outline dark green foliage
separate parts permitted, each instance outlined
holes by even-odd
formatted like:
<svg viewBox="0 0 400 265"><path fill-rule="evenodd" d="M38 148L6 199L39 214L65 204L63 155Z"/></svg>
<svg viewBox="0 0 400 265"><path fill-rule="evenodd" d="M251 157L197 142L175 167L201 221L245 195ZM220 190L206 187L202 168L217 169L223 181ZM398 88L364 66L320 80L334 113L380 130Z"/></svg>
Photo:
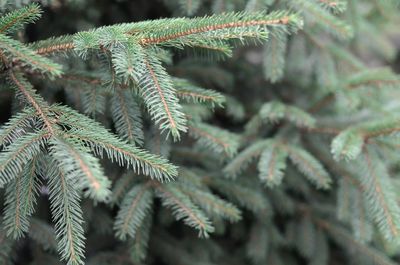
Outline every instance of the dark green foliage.
<svg viewBox="0 0 400 265"><path fill-rule="evenodd" d="M0 233L0 264L130 265L135 264L254 264L293 265L364 264L392 265L400 263L399 148L399 92L400 78L398 74L399 4L393 0L174 0L163 1L93 0L16 0L0 2L0 197L3 203Z"/></svg>

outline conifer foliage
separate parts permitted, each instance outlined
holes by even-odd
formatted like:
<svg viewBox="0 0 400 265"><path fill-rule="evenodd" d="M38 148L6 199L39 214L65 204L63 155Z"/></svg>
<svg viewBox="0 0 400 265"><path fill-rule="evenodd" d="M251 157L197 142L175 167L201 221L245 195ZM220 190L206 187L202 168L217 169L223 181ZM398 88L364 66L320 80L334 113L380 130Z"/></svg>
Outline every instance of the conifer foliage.
<svg viewBox="0 0 400 265"><path fill-rule="evenodd" d="M400 8L395 0L226 0L118 1L43 0L39 1L0 1L0 107L5 113L0 129L0 194L3 205L0 232L0 264L288 264L372 264L387 265L400 263L400 218L398 168L399 97L400 78L395 71ZM133 8L158 12L160 18L132 18ZM114 19L124 14L128 17L122 22Z"/></svg>

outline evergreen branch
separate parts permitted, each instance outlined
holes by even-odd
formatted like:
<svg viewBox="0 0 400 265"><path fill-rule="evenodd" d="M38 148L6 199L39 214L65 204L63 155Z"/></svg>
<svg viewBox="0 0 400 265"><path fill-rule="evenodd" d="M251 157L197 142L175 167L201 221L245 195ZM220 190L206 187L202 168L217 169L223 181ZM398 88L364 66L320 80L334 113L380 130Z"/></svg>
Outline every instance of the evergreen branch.
<svg viewBox="0 0 400 265"><path fill-rule="evenodd" d="M39 131L34 133L29 133L18 139L4 149L0 154L0 187L14 179L23 171L24 165L28 164L31 159L37 155L44 146L49 136L49 133L43 131Z"/></svg>
<svg viewBox="0 0 400 265"><path fill-rule="evenodd" d="M27 107L20 112L15 115L0 128L0 146L4 146L12 142L26 134L27 129L31 127L31 123L38 117L35 109Z"/></svg>
<svg viewBox="0 0 400 265"><path fill-rule="evenodd" d="M377 69L369 69L361 71L356 74L351 75L348 79L344 81L344 86L348 89L356 89L362 87L370 86L380 88L389 88L396 87L400 84L400 80L399 76L393 73L391 69L385 68L379 68Z"/></svg>
<svg viewBox="0 0 400 265"><path fill-rule="evenodd" d="M70 140L58 138L54 138L51 142L52 145L50 151L51 155L57 163L57 164L75 186L77 188L84 190L84 195L98 201L106 201L110 195L110 190L111 182L104 174L99 161L91 155L77 143Z"/></svg>
<svg viewBox="0 0 400 265"><path fill-rule="evenodd" d="M338 59L342 61L347 63L349 65L355 70L362 70L366 67L364 62L363 62L353 54L347 49L346 48L341 46L334 43L329 43L329 44L325 46L332 55Z"/></svg>
<svg viewBox="0 0 400 265"><path fill-rule="evenodd" d="M31 68L36 71L39 71L40 73L47 74L52 77L62 75L62 69L61 65L55 63L48 59L37 54L32 50L27 47L23 44L16 40L10 38L10 37L0 34L0 48L2 55L6 57L10 62L18 62L27 67Z"/></svg>
<svg viewBox="0 0 400 265"><path fill-rule="evenodd" d="M61 53L71 51L75 48L75 45L73 41L74 35L61 35L63 36L55 37L51 37L47 39L34 42L29 44L29 47L36 52L36 54L44 56L51 55L57 53Z"/></svg>
<svg viewBox="0 0 400 265"><path fill-rule="evenodd" d="M150 231L153 224L152 215L148 213L142 223L142 224L136 233L132 243L130 247L131 258L134 263L140 264L145 260L147 253L148 244L150 239Z"/></svg>
<svg viewBox="0 0 400 265"><path fill-rule="evenodd" d="M268 140L263 140L265 141L257 141L252 144L242 151L232 160L226 165L223 171L229 176L231 177L235 177L245 170L252 161L261 154L263 150L269 146L272 142Z"/></svg>
<svg viewBox="0 0 400 265"><path fill-rule="evenodd" d="M187 102L200 103L204 103L212 107L217 106L221 107L225 101L225 97L221 94L215 91L208 89L204 89L193 85L189 82L187 80L178 78L174 78L173 80L176 91L177 96L181 99Z"/></svg>
<svg viewBox="0 0 400 265"><path fill-rule="evenodd" d="M298 10L303 10L314 18L315 21L322 27L333 33L337 36L343 39L348 39L353 37L353 32L351 27L319 6L318 4L311 1L303 0L295 0L293 4Z"/></svg>
<svg viewBox="0 0 400 265"><path fill-rule="evenodd" d="M172 135L174 139L179 139L180 135L179 131L186 132L186 120L182 112L175 93L176 93L172 86L172 81L164 69L159 62L150 56L147 56L144 60L146 71L139 80L140 92L143 97L151 115L157 124L159 124L161 131L168 130Z"/></svg>
<svg viewBox="0 0 400 265"><path fill-rule="evenodd" d="M73 181L66 176L64 172L60 171L55 161L51 161L49 168L49 178L50 208L52 213L52 217L55 223L56 237L58 244L58 250L63 260L66 260L68 265L84 265L84 236L82 211L79 204L80 200L78 193L73 186Z"/></svg>
<svg viewBox="0 0 400 265"><path fill-rule="evenodd" d="M280 184L282 180L286 166L286 159L288 155L285 149L280 146L278 142L265 149L262 153L258 164L259 176L260 180L265 183L270 187L272 187Z"/></svg>
<svg viewBox="0 0 400 265"><path fill-rule="evenodd" d="M131 168L135 171L148 175L152 178L156 178L161 181L170 181L177 174L176 167L168 163L167 160L159 156L153 155L144 150L137 148L126 143L113 136L112 138L105 136L101 136L97 134L76 130L64 134L65 137L74 138L88 144L89 146L96 155L103 157L103 151L112 162L116 162L121 166L126 166L127 168Z"/></svg>
<svg viewBox="0 0 400 265"><path fill-rule="evenodd" d="M105 81L100 79L89 76L86 76L77 74L73 74L67 73L69 74L64 74L59 77L59 78L63 79L77 82L81 83L81 82L89 84L94 86L103 84ZM120 87L123 88L127 88L125 87ZM123 86L123 84L120 85Z"/></svg>
<svg viewBox="0 0 400 265"><path fill-rule="evenodd" d="M120 27L113 26L103 27L95 30L84 32L80 32L72 36L64 36L43 41L34 44L33 46L37 48L36 53L44 55L57 52L62 52L73 49L77 50L83 57L88 49L99 49L117 41L116 39L104 39L104 35L109 34L114 34L114 37L125 42L130 38L125 36L129 34L138 39L137 43L144 47L155 45L189 46L215 49L215 44L214 40L243 39L243 37L260 38L265 38L267 32L265 27L287 27L289 31L295 31L302 26L302 20L296 15L281 11L268 14L262 12L256 13L232 13L216 15L210 17L187 19L178 18L176 19L165 19L120 25ZM170 27L164 27L167 23ZM229 51L224 48L224 52ZM102 39L99 35L103 35Z"/></svg>
<svg viewBox="0 0 400 265"><path fill-rule="evenodd" d="M58 52L61 52L71 50L75 48L75 47L74 43L70 42L68 43L57 44L45 47L38 48L35 52L39 55L46 55Z"/></svg>
<svg viewBox="0 0 400 265"><path fill-rule="evenodd" d="M212 151L218 154L222 154L228 157L235 155L239 147L239 137L231 132L212 126L203 123L197 122L191 122L188 127L189 129L189 135L197 140L199 145Z"/></svg>
<svg viewBox="0 0 400 265"><path fill-rule="evenodd" d="M237 30L235 33L235 29L239 29L262 26L290 25L294 28L301 27L301 22L297 16L283 12L274 12L267 15L260 13L250 14L252 13L230 13L223 15L217 15L209 17L206 19L199 18L190 20L191 23L186 23L190 21L182 21L180 26L178 26L170 33L167 31L154 33L151 35L160 35L156 37L152 37L142 38L139 43L142 45L167 44L172 41L181 39L193 35L198 35L207 33L216 33L222 30L228 30L229 35L224 36L225 39L232 38L240 38L242 34L247 32L244 30ZM262 35L260 29L257 35ZM213 36L218 38L216 34Z"/></svg>
<svg viewBox="0 0 400 265"><path fill-rule="evenodd" d="M347 130L343 131L333 139L331 147L331 151L336 161L342 159L340 158L345 158L349 160L354 159L361 153L363 145L365 140L362 134L354 130Z"/></svg>
<svg viewBox="0 0 400 265"><path fill-rule="evenodd" d="M106 107L106 98L101 88L97 87L93 88L85 89L82 94L82 107L84 112L89 115L94 116L98 113L104 113L104 111Z"/></svg>
<svg viewBox="0 0 400 265"><path fill-rule="evenodd" d="M313 183L319 188L325 189L329 188L331 183L331 179L329 175L319 161L305 150L294 146L286 146L285 148L291 161L294 163L299 170L301 172Z"/></svg>
<svg viewBox="0 0 400 265"><path fill-rule="evenodd" d="M176 167L168 163L166 159L156 155L153 155L142 149L131 145L126 142L121 140L111 133L101 125L95 121L69 108L58 106L53 108L53 111L60 112L59 122L73 129L63 134L65 138L74 138L87 144L96 155L103 157L104 152L111 161L116 162L121 166L125 166L139 172L162 181L168 181L178 174Z"/></svg>
<svg viewBox="0 0 400 265"><path fill-rule="evenodd" d="M348 221L350 218L351 212L350 214L351 208L351 200L352 198L351 193L355 191L357 187L358 186L354 186L352 182L346 177L344 177L339 180L338 184L337 197L337 203L336 214L339 220L344 221Z"/></svg>
<svg viewBox="0 0 400 265"><path fill-rule="evenodd" d="M193 227L199 231L199 236L208 237L208 234L213 232L214 228L208 219L202 211L184 194L176 187L172 184L167 184L163 185L154 182L154 185L157 191L156 195L161 197L163 206L171 209L177 220L183 219L184 223L191 227Z"/></svg>
<svg viewBox="0 0 400 265"><path fill-rule="evenodd" d="M352 225L355 237L359 240L363 242L367 242L371 241L374 232L374 228L371 222L369 214L366 211L363 195L359 192L355 192L357 193L353 193L353 204L351 213L352 215L350 220Z"/></svg>
<svg viewBox="0 0 400 265"><path fill-rule="evenodd" d="M264 47L263 55L264 59L263 62L264 76L268 79L273 83L277 82L279 80L283 77L285 64L285 54L287 47L287 36L286 32L281 29L273 29L271 32L272 37L270 39Z"/></svg>
<svg viewBox="0 0 400 265"><path fill-rule="evenodd" d="M119 135L131 143L135 143L142 146L144 139L142 121L139 107L135 99L130 91L124 90L117 88L114 93L112 98L111 105L111 110L116 129Z"/></svg>
<svg viewBox="0 0 400 265"><path fill-rule="evenodd" d="M259 111L259 115L262 120L266 120L270 122L276 122L282 119L284 119L294 123L297 127L313 128L315 125L315 119L309 114L301 109L294 106L287 105L278 101L274 101L263 104Z"/></svg>
<svg viewBox="0 0 400 265"><path fill-rule="evenodd" d="M367 148L364 151L364 161L359 166L362 171L363 175L360 179L366 188L366 194L367 196L366 201L370 207L372 216L386 239L391 240L399 239L400 233L400 208L396 199L389 176L382 164L378 162L373 163Z"/></svg>
<svg viewBox="0 0 400 265"><path fill-rule="evenodd" d="M146 51L138 45L129 43L129 44L117 47L112 50L112 58L113 64L116 74L122 78L126 82L132 79L136 82L139 87L139 92L152 118L159 127L161 131L168 131L167 137L171 133L175 140L180 138L180 131L186 132L186 120L184 115L181 111L182 106L178 104L179 102L175 90L172 85L172 80L158 59L155 51Z"/></svg>
<svg viewBox="0 0 400 265"><path fill-rule="evenodd" d="M125 196L121 204L120 209L115 220L114 229L118 238L125 241L128 234L131 238L135 238L139 228L143 225L143 221L152 209L153 196L151 188L151 181L146 184L135 185Z"/></svg>
<svg viewBox="0 0 400 265"><path fill-rule="evenodd" d="M204 191L198 188L193 187L190 185L180 185L180 190L188 196L207 213L207 215L213 218L223 218L228 220L231 222L238 222L241 218L241 212L236 206L231 203L220 198L208 191Z"/></svg>
<svg viewBox="0 0 400 265"><path fill-rule="evenodd" d="M14 32L22 28L26 24L31 23L35 21L41 17L41 10L38 4L34 3L20 9L18 9L2 16L0 19L0 34L6 34Z"/></svg>
<svg viewBox="0 0 400 265"><path fill-rule="evenodd" d="M35 175L35 161L31 161L24 166L24 170L19 174L16 177L8 186L6 190L6 198L4 216L4 225L7 230L7 235L17 239L21 237L24 233L28 232L29 226L29 222L28 218L33 214L35 205L39 190L39 182Z"/></svg>
<svg viewBox="0 0 400 265"><path fill-rule="evenodd" d="M139 44L129 42L125 44L116 46L112 48L111 53L111 58L113 70L114 70L116 75L122 79L124 85L128 84L132 79L138 81L141 75L143 70L146 67L144 61L145 56L143 48Z"/></svg>
<svg viewBox="0 0 400 265"><path fill-rule="evenodd" d="M260 192L240 183L234 182L219 178L204 178L204 182L225 196L231 201L257 214L264 211L267 207L268 203L265 198Z"/></svg>
<svg viewBox="0 0 400 265"><path fill-rule="evenodd" d="M340 13L346 10L347 6L347 2L346 1L338 0L317 0L323 7L336 13Z"/></svg>
<svg viewBox="0 0 400 265"><path fill-rule="evenodd" d="M47 109L48 105L43 101L41 97L37 95L30 84L26 81L22 75L18 74L17 75L10 71L10 77L11 79L25 99L36 111L39 116L43 121L45 124L47 129L51 135L55 135L54 129L52 123L46 113L47 113Z"/></svg>
<svg viewBox="0 0 400 265"><path fill-rule="evenodd" d="M212 60L218 61L227 57L231 57L232 55L232 49L231 45L225 43L219 39L214 40L211 36L210 39L202 42L198 40L193 42L189 41L188 41L184 44L188 47L194 48L190 51L194 51L194 56L199 55L201 56L199 57L205 57Z"/></svg>
<svg viewBox="0 0 400 265"><path fill-rule="evenodd" d="M400 131L400 120L396 117L389 117L383 119L367 121L350 127L343 131L334 138L331 145L331 149L334 156L336 160L340 160L342 157L349 160L354 159L362 153L362 149L367 141L372 138L386 135L390 135Z"/></svg>

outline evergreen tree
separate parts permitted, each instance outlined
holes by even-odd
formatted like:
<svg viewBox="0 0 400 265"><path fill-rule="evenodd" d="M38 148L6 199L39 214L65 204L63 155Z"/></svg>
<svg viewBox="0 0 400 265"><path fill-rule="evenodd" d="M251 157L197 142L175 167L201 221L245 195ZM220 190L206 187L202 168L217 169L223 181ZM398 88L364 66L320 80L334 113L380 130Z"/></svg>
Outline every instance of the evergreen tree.
<svg viewBox="0 0 400 265"><path fill-rule="evenodd" d="M155 1L4 0L0 2L0 105L2 111L0 133L0 193L3 207L0 234L0 264L66 264L71 265L174 264L308 264L313 265L344 264L383 265L400 264L400 195L398 141L400 106L398 102L400 77L396 72L400 16L399 3L395 0L162 0Z"/></svg>

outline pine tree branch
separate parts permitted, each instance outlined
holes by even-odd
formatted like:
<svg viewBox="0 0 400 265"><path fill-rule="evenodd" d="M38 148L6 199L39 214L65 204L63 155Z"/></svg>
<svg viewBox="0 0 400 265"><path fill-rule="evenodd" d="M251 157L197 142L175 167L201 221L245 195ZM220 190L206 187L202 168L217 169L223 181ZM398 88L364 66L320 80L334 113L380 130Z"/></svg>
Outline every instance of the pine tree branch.
<svg viewBox="0 0 400 265"><path fill-rule="evenodd" d="M372 183L374 191L375 192L377 196L378 202L384 214L384 218L385 218L389 227L391 236L394 238L398 238L399 236L399 229L396 225L394 219L396 219L396 217L392 215L392 213L389 209L386 200L383 195L384 191L381 185L378 181L378 177L379 178L376 174L375 168L372 163L371 159L367 150L365 148L364 153L364 158L366 162L368 172L369 172L372 179Z"/></svg>
<svg viewBox="0 0 400 265"><path fill-rule="evenodd" d="M7 183L13 179L23 170L22 166L26 165L29 161L39 153L41 148L44 146L48 138L51 136L50 133L43 131L39 131L35 133L30 133L22 137L17 140L11 145L7 147L7 149L0 153L0 187Z"/></svg>
<svg viewBox="0 0 400 265"><path fill-rule="evenodd" d="M116 236L122 240L125 240L127 235L135 239L136 234L142 223L151 210L152 206L153 196L151 188L153 184L150 180L147 183L134 186L126 195L123 200L119 211L114 224L114 230L116 230Z"/></svg>
<svg viewBox="0 0 400 265"><path fill-rule="evenodd" d="M324 168L320 162L304 150L293 146L287 146L284 147L289 156L292 161L304 175L310 179L310 181L314 182L318 188L327 189L330 185L332 181L329 175Z"/></svg>
<svg viewBox="0 0 400 265"><path fill-rule="evenodd" d="M203 33L215 31L224 29L241 28L255 26L281 25L285 25L289 24L292 18L289 16L284 16L278 19L264 20L259 20L231 22L230 23L211 25L203 27L198 28L194 28L189 30L157 38L143 38L138 42L142 45L147 45L158 44L172 40L181 38L186 36Z"/></svg>
<svg viewBox="0 0 400 265"><path fill-rule="evenodd" d="M0 34L6 34L17 30L23 26L24 24L33 22L39 18L40 18L41 14L41 10L38 4L32 4L25 7L9 13L5 15L0 18Z"/></svg>
<svg viewBox="0 0 400 265"><path fill-rule="evenodd" d="M36 110L29 107L25 107L21 112L14 116L5 124L0 128L0 146L4 146L11 143L16 139L23 136L31 126L31 122L36 118L38 118Z"/></svg>
<svg viewBox="0 0 400 265"><path fill-rule="evenodd" d="M56 45L48 46L36 49L35 52L40 55L46 55L58 52L62 52L74 49L75 47L74 43L72 42L69 43L55 44Z"/></svg>
<svg viewBox="0 0 400 265"><path fill-rule="evenodd" d="M144 61L147 69L154 83L154 87L155 87L161 100L164 110L167 115L171 129L172 132L177 131L177 124L176 124L174 119L173 118L165 97L164 92L161 88L159 81L156 75L155 74L153 69L148 60L146 60Z"/></svg>
<svg viewBox="0 0 400 265"><path fill-rule="evenodd" d="M71 181L56 165L53 160L49 168L50 172L49 173L50 205L53 219L55 222L56 232L56 236L58 243L58 250L64 260L66 260L69 265L80 265L84 264L84 233L82 225L83 221L82 211L79 205L80 198Z"/></svg>
<svg viewBox="0 0 400 265"><path fill-rule="evenodd" d="M51 76L58 76L62 73L62 69L61 65L54 63L48 59L37 54L32 50L27 47L23 44L16 40L12 39L7 36L0 34L0 48L2 57L7 59L10 63L13 62L17 62L21 64L32 69Z"/></svg>
<svg viewBox="0 0 400 265"><path fill-rule="evenodd" d="M208 237L208 233L213 232L214 228L210 222L204 214L199 210L197 206L192 203L188 197L182 193L175 187L169 184L163 185L157 182L152 182L154 186L160 193L159 195L162 199L163 205L172 209L175 215L178 220L182 219L186 224L195 228L199 231L200 236Z"/></svg>
<svg viewBox="0 0 400 265"><path fill-rule="evenodd" d="M46 114L47 111L44 108L44 106L41 106L42 104L38 102L36 98L31 94L33 93L30 88L27 87L27 84L25 80L20 81L19 78L23 78L19 76L18 77L12 72L14 71L10 71L9 74L12 80L19 90L24 96L26 99L32 106L34 108L45 124L47 129L50 134L51 135L55 135L55 132L52 123L49 118Z"/></svg>
<svg viewBox="0 0 400 265"><path fill-rule="evenodd" d="M102 156L102 148L106 151L107 156L113 161L117 162L121 165L126 165L128 168L132 166L134 170L141 170L144 174L148 174L152 177L155 177L161 180L166 179L168 180L177 174L174 166L167 164L165 160L160 161L155 161L155 158L148 153L134 147L129 146L122 142L113 142L108 139L98 137L84 134L83 132L73 132L62 134L66 137L69 137L77 139L89 144L92 148L98 155Z"/></svg>
<svg viewBox="0 0 400 265"><path fill-rule="evenodd" d="M74 181L76 188L84 190L85 195L99 201L106 201L110 194L109 190L111 183L107 177L104 174L99 161L89 153L87 149L81 147L80 143L75 143L58 137L51 140L52 145L50 149L50 153L57 163L58 166L67 174L68 178Z"/></svg>

